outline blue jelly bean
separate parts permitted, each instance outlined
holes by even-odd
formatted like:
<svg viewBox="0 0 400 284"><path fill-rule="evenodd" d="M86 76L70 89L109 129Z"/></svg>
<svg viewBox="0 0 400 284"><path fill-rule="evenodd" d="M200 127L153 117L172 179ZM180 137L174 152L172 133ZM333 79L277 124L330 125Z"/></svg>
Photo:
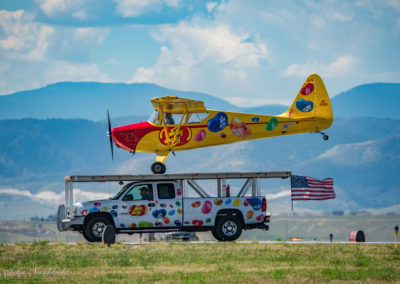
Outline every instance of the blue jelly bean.
<svg viewBox="0 0 400 284"><path fill-rule="evenodd" d="M172 210L168 212L169 217L170 216L173 216L175 214L175 210Z"/></svg>
<svg viewBox="0 0 400 284"><path fill-rule="evenodd" d="M225 199L225 204L231 204L232 200L231 199L227 199L226 201Z"/></svg>
<svg viewBox="0 0 400 284"><path fill-rule="evenodd" d="M116 218L118 215L118 214L115 210L111 210L111 215Z"/></svg>
<svg viewBox="0 0 400 284"><path fill-rule="evenodd" d="M259 122L259 117L252 117L252 121L255 122Z"/></svg>
<svg viewBox="0 0 400 284"><path fill-rule="evenodd" d="M262 206L262 200L256 197L252 197L249 202L252 207L255 211L261 210Z"/></svg>
<svg viewBox="0 0 400 284"><path fill-rule="evenodd" d="M180 227L182 225L181 221L177 220L174 221L176 222L174 222L176 226Z"/></svg>
<svg viewBox="0 0 400 284"><path fill-rule="evenodd" d="M153 211L153 213L152 214L154 218L161 218L165 217L167 212L166 211L165 209L162 209L158 210Z"/></svg>
<svg viewBox="0 0 400 284"><path fill-rule="evenodd" d="M98 208L96 207L94 207L90 209L89 212L90 213L98 212Z"/></svg>
<svg viewBox="0 0 400 284"><path fill-rule="evenodd" d="M308 101L303 99L299 99L296 103L296 108L302 112L309 112L313 110L314 105L312 101Z"/></svg>
<svg viewBox="0 0 400 284"><path fill-rule="evenodd" d="M125 224L120 224L121 229L122 228L126 228Z"/></svg>
<svg viewBox="0 0 400 284"><path fill-rule="evenodd" d="M114 205L113 204L112 209L118 209L118 205Z"/></svg>
<svg viewBox="0 0 400 284"><path fill-rule="evenodd" d="M228 122L228 118L226 114L222 112L218 112L213 118L209 119L207 123L207 127L210 131L214 132L218 132L222 130L227 126Z"/></svg>

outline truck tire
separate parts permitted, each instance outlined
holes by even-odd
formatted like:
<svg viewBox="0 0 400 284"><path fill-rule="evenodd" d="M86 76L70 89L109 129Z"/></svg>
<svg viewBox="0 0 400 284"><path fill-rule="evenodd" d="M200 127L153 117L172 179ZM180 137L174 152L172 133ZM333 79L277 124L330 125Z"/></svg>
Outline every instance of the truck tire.
<svg viewBox="0 0 400 284"><path fill-rule="evenodd" d="M222 241L233 241L239 238L241 234L243 226L241 221L237 216L231 215L230 215L219 218L215 227L215 236L213 230L212 232L214 236L217 240Z"/></svg>
<svg viewBox="0 0 400 284"><path fill-rule="evenodd" d="M92 218L87 222L87 223L83 230L83 234L84 238L90 242L101 242L102 240L102 235L104 230L107 225L112 225L109 219L103 216L97 216Z"/></svg>

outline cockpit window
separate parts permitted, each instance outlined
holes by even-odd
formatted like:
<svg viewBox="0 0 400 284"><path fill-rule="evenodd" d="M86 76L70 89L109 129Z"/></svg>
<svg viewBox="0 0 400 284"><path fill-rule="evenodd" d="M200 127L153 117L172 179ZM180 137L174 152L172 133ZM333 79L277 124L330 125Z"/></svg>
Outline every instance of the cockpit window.
<svg viewBox="0 0 400 284"><path fill-rule="evenodd" d="M188 124L193 123L199 123L205 119L209 114L205 112L203 113L191 113L190 117L188 121Z"/></svg>
<svg viewBox="0 0 400 284"><path fill-rule="evenodd" d="M159 111L154 111L150 117L148 121L154 124L158 125L159 123Z"/></svg>

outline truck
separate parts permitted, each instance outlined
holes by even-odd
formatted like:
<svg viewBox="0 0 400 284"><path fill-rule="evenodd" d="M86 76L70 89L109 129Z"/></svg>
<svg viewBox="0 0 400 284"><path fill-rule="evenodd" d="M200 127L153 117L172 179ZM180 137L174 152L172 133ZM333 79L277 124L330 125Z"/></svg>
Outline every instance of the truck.
<svg viewBox="0 0 400 284"><path fill-rule="evenodd" d="M233 241L239 238L243 230L256 229L269 230L270 216L267 212L267 202L266 197L261 195L260 179L271 178L290 178L290 172L256 172L236 173L195 173L173 174L131 175L111 175L69 176L65 177L65 204L59 205L57 216L57 226L59 231L71 230L80 232L88 242L101 242L103 232L106 226L113 226L117 234L172 232L182 231L189 232L211 231L212 235L219 241ZM73 184L81 182L118 182L122 187L115 195L108 199L82 202L73 202ZM240 179L245 182L233 197L226 182L232 179ZM217 182L215 195L211 197L210 188L205 189L199 184L199 180L213 180ZM191 188L196 196L188 196Z"/></svg>

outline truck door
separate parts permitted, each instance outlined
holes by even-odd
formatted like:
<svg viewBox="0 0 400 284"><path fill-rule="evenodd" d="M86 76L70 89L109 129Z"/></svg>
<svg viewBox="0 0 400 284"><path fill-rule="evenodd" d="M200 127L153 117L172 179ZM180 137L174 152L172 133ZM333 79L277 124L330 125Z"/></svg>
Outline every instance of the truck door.
<svg viewBox="0 0 400 284"><path fill-rule="evenodd" d="M183 214L182 207L182 190L177 182L172 182L164 181L156 184L157 198L157 211L153 215L157 218L156 226L165 227L181 227Z"/></svg>
<svg viewBox="0 0 400 284"><path fill-rule="evenodd" d="M117 221L116 228L151 228L155 226L155 219L153 216L153 212L156 211L156 205L154 195L154 183L145 182L143 183L137 183L133 184L131 188L127 190L126 194L120 199L121 201L118 205L118 209L119 213L117 217Z"/></svg>

